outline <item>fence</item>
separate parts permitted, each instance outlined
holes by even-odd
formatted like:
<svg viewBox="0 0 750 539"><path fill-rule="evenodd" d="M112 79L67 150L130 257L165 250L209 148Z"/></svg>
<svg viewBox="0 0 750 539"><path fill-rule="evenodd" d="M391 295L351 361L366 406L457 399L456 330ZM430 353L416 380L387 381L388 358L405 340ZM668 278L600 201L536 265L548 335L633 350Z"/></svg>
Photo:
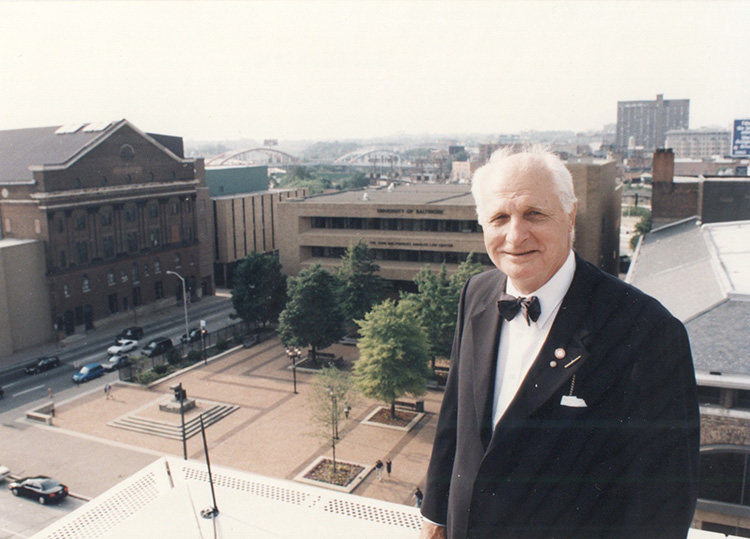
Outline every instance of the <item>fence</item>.
<svg viewBox="0 0 750 539"><path fill-rule="evenodd" d="M119 379L125 381L133 381L139 373L150 370L158 371L162 365L165 369L170 364L180 363L190 356L190 351L196 351L200 354L199 359L212 355L215 350L222 350L243 344L249 341L258 342L260 339L258 331L254 324L241 321L216 330L203 336L202 343L200 339L192 343L184 343L180 342L174 343L174 347L163 354L152 357L142 356L133 359L132 363L119 371Z"/></svg>

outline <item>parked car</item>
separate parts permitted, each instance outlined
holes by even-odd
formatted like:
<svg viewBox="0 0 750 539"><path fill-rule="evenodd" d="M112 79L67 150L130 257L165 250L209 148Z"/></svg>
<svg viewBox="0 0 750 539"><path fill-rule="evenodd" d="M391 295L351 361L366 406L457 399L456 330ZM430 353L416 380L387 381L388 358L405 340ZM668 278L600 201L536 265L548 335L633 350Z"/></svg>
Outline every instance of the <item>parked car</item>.
<svg viewBox="0 0 750 539"><path fill-rule="evenodd" d="M130 357L126 355L114 355L110 357L108 362L103 365L104 371L111 372L117 370L130 365L131 361Z"/></svg>
<svg viewBox="0 0 750 539"><path fill-rule="evenodd" d="M174 346L170 338L160 337L152 340L147 346L142 349L143 354L149 357L154 357L162 354L166 352Z"/></svg>
<svg viewBox="0 0 750 539"><path fill-rule="evenodd" d="M43 357L39 358L25 367L24 370L25 373L34 375L51 369L57 367L61 364L60 359L56 356L51 356L47 357Z"/></svg>
<svg viewBox="0 0 750 539"><path fill-rule="evenodd" d="M143 328L138 326L134 326L125 329L120 332L115 338L116 342L123 339L134 340L138 340L142 338L144 334Z"/></svg>
<svg viewBox="0 0 750 539"><path fill-rule="evenodd" d="M126 339L121 339L117 344L110 346L107 350L108 355L122 355L137 349L138 345L138 341Z"/></svg>
<svg viewBox="0 0 750 539"><path fill-rule="evenodd" d="M25 478L10 483L9 487L13 495L18 496L23 496L37 500L41 504L46 504L52 502L59 502L68 495L68 487L53 479L45 476L38 476Z"/></svg>
<svg viewBox="0 0 750 539"><path fill-rule="evenodd" d="M9 476L10 472L10 471L7 467L0 465L0 481L5 479Z"/></svg>
<svg viewBox="0 0 750 539"><path fill-rule="evenodd" d="M102 365L98 363L90 363L82 367L80 371L74 374L72 378L75 383L80 383L92 380L99 377L103 375L105 371Z"/></svg>
<svg viewBox="0 0 750 539"><path fill-rule="evenodd" d="M180 339L183 344L196 342L200 342L201 338L201 328L193 328L189 330L187 335L183 334ZM207 332L204 328L203 333L204 337L207 333Z"/></svg>

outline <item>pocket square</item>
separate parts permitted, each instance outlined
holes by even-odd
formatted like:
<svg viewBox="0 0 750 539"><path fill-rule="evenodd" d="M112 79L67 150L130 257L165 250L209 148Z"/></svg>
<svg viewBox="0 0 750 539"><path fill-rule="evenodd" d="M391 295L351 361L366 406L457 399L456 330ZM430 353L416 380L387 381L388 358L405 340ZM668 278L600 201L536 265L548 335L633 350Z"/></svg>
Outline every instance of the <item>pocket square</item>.
<svg viewBox="0 0 750 539"><path fill-rule="evenodd" d="M585 400L571 395L565 395L561 397L560 405L568 407L583 408L587 407Z"/></svg>

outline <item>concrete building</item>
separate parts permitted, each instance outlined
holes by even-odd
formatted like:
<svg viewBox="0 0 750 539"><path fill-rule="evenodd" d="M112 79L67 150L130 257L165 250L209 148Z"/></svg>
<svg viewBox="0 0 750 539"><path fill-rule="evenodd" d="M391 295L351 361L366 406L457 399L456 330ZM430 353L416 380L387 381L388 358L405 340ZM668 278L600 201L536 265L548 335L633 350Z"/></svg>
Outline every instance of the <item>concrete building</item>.
<svg viewBox="0 0 750 539"><path fill-rule="evenodd" d="M482 163L475 161L453 161L451 167L451 174L450 181L456 183L469 183L475 170L480 167Z"/></svg>
<svg viewBox="0 0 750 539"><path fill-rule="evenodd" d="M166 271L176 272L184 278L191 298L214 293L212 249L213 234L210 204L202 159L184 159L181 138L144 133L125 120L100 124L86 124L0 131L0 219L4 238L37 240L44 246L43 262L50 301L50 315L35 324L55 328L65 335L128 315L133 309L146 310L182 297L181 281ZM9 306L15 316L19 305Z"/></svg>
<svg viewBox="0 0 750 539"><path fill-rule="evenodd" d="M26 240L0 239L0 357L6 356L23 349L50 341L54 335L51 324L37 322L51 320L50 296L47 287L39 284L45 282L44 245L40 240Z"/></svg>
<svg viewBox="0 0 750 539"><path fill-rule="evenodd" d="M711 224L700 226L696 217L656 229L643 237L634 255L627 281L655 297L685 324L690 339L698 386L701 415L701 485L694 526L702 529L745 537L750 536L750 500L747 470L750 463L750 318L750 221Z"/></svg>
<svg viewBox="0 0 750 539"><path fill-rule="evenodd" d="M711 159L715 157L724 157L731 154L731 131L714 128L703 128L695 130L669 130L666 134L665 147L673 149L676 159Z"/></svg>
<svg viewBox="0 0 750 539"><path fill-rule="evenodd" d="M689 128L689 99L665 100L662 94L658 94L655 101L646 100L636 101L617 101L617 122L615 144L615 151L622 152L627 150L629 146L642 147L647 151L664 147L667 131Z"/></svg>
<svg viewBox="0 0 750 539"><path fill-rule="evenodd" d="M363 240L373 252L382 276L398 285L408 286L418 271L428 264L436 270L444 261L450 273L472 252L488 269L492 264L485 252L481 228L477 222L469 184L420 184L355 190L285 201L279 204L279 255L285 272L291 276L317 263L331 270L340 264L340 258L351 243ZM573 178L579 207L576 229L576 249L587 260L615 275L618 271L620 195L615 179L615 163L611 161L568 163Z"/></svg>
<svg viewBox="0 0 750 539"><path fill-rule="evenodd" d="M307 196L308 188L298 189L275 189L213 198L212 202L216 234L215 238L214 271L217 286L232 287L232 277L236 264L252 252L271 254L278 254L281 242L278 204L284 200Z"/></svg>

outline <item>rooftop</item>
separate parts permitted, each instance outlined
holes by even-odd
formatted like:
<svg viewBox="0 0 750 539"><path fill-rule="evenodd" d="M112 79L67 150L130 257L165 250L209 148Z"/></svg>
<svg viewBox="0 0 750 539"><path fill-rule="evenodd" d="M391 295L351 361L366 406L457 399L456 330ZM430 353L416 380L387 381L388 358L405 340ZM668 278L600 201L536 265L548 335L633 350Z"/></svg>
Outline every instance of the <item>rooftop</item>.
<svg viewBox="0 0 750 539"><path fill-rule="evenodd" d="M691 218L655 230L644 237L634 257L627 281L658 299L677 317L685 323L690 337L696 371L750 375L750 306L750 221L711 224L700 226L697 218Z"/></svg>
<svg viewBox="0 0 750 539"><path fill-rule="evenodd" d="M379 537L413 539L421 528L421 517L417 508L334 491L280 479L275 479L212 465L211 472L219 514L214 518L202 518L201 512L214 506L207 467L204 463L164 456L34 536L40 539L78 539L82 537L128 538L137 537L175 537L188 538L219 537L224 539L324 537L328 539Z"/></svg>
<svg viewBox="0 0 750 539"><path fill-rule="evenodd" d="M357 189L311 196L295 203L312 204L367 204L390 205L457 205L474 207L474 201L471 195L469 184L391 184L392 186L384 187Z"/></svg>

